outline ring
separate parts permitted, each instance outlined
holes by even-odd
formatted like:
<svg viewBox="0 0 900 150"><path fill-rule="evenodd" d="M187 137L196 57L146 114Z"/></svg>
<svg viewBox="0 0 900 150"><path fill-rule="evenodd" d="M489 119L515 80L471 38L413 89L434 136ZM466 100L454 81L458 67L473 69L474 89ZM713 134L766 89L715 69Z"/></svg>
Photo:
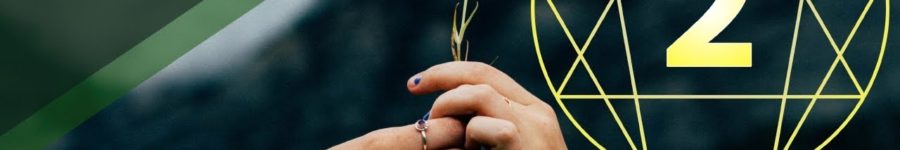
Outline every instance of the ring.
<svg viewBox="0 0 900 150"><path fill-rule="evenodd" d="M423 147L423 150L427 150L427 141L426 130L428 129L427 120L430 115L430 111L429 113L425 115L422 119L420 119L416 122L415 129L420 132L421 136L422 143Z"/></svg>

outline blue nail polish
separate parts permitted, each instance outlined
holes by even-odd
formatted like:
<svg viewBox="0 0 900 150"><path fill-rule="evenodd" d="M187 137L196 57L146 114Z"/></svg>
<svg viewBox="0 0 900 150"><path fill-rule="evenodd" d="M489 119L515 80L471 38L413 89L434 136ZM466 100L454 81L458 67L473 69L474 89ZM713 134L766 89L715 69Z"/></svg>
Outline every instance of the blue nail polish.
<svg viewBox="0 0 900 150"><path fill-rule="evenodd" d="M424 115L422 119L423 120L428 120L430 117L430 111Z"/></svg>
<svg viewBox="0 0 900 150"><path fill-rule="evenodd" d="M414 84L414 85L418 85L420 83L421 79L421 77L417 76L416 78L415 76L413 80Z"/></svg>

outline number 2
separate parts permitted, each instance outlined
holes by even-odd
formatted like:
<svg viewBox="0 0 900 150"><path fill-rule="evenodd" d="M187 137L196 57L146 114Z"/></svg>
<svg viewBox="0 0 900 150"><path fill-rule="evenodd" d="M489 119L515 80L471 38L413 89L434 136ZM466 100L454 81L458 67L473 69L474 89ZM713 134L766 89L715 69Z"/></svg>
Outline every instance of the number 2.
<svg viewBox="0 0 900 150"><path fill-rule="evenodd" d="M667 67L752 67L752 43L712 43L711 41L733 21L740 11L746 0L715 0L709 10L692 26L667 49Z"/></svg>

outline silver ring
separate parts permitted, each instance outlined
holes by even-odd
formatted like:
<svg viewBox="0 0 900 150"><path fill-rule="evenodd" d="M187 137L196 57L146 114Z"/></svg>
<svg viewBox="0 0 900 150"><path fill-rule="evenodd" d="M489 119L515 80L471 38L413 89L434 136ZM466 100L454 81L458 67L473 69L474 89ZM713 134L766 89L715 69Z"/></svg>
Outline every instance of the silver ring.
<svg viewBox="0 0 900 150"><path fill-rule="evenodd" d="M421 133L421 137L423 146L423 150L427 150L427 140L426 131L428 127L427 122L427 120L426 120L421 119L416 122L415 129Z"/></svg>

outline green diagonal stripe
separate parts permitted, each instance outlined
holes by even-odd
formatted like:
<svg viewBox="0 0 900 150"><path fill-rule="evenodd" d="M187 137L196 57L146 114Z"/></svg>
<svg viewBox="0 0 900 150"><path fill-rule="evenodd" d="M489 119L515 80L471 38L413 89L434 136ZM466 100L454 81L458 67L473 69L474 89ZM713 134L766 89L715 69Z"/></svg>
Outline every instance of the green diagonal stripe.
<svg viewBox="0 0 900 150"><path fill-rule="evenodd" d="M29 149L42 149L64 135L148 78L206 39L214 34L261 2L260 0L206 0L199 3L167 25L86 79L7 132L0 136L0 149L12 149L16 150Z"/></svg>

